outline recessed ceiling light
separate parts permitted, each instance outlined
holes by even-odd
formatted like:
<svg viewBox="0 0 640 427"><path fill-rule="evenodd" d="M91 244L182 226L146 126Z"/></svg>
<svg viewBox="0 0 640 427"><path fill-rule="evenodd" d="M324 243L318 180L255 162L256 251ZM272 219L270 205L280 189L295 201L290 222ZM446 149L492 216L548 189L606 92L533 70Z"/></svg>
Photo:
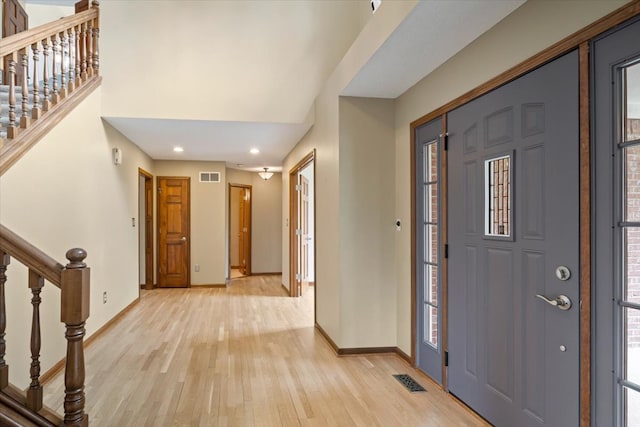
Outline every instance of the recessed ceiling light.
<svg viewBox="0 0 640 427"><path fill-rule="evenodd" d="M260 150L256 148L251 148L250 151L251 154L259 154L260 152Z"/></svg>
<svg viewBox="0 0 640 427"><path fill-rule="evenodd" d="M173 151L178 153L183 152L184 152L184 148L179 146L177 146L173 148Z"/></svg>

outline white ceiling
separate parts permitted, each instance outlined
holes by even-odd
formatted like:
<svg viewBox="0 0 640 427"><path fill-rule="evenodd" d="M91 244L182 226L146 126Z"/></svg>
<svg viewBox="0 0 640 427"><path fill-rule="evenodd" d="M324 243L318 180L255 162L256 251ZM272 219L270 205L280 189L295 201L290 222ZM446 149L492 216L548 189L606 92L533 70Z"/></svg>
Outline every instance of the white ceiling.
<svg viewBox="0 0 640 427"><path fill-rule="evenodd" d="M259 171L265 166L274 171L281 171L282 160L309 129L309 124L256 123L250 122L198 121L134 118L104 117L104 119L134 142L154 159L163 160L195 160L226 161L229 167L248 170ZM172 150L176 146L184 147L184 152L178 154ZM250 154L252 147L260 150L260 154Z"/></svg>
<svg viewBox="0 0 640 427"><path fill-rule="evenodd" d="M280 167L285 156L311 127L314 120L308 114L321 87L371 17L369 0L310 0L182 1L170 0L156 1L108 0L101 3L102 13L101 47L105 120L125 135L154 159L226 161L231 168L241 164L247 169ZM341 94L349 96L396 98L519 6L525 0L422 0L346 87ZM151 84L134 74L146 66L135 61L154 61L154 72L175 76L175 68L158 56L144 59L140 54L151 50L143 44L157 44L157 38L123 34L128 25L122 24L138 16L147 16L149 28L138 28L139 34L163 34L163 42L188 47L196 52L193 71L185 70L195 82L203 81L199 73L213 68L206 62L213 58L219 61L215 67L215 80L210 80L200 89L211 101L198 109L196 114L171 117L153 111L162 101L151 102L139 111L131 110L142 100L157 99ZM137 90L136 103L122 102L131 92L118 93L111 75L117 73L120 81L123 68L107 58L118 51L131 77L123 83L133 82ZM72 4L72 0L27 0L27 3ZM168 28L179 28L184 21L189 29L166 34ZM179 18L174 18L171 3L180 8ZM178 155L171 150L177 144L186 150ZM259 148L262 152L257 156L249 153L251 147ZM192 90L187 90L188 96L203 96ZM115 109L107 105L111 99L117 100ZM194 104L187 99L179 103L186 106ZM222 50L226 45L234 48L229 52ZM210 13L211 19L201 16ZM306 117L306 123L297 122Z"/></svg>

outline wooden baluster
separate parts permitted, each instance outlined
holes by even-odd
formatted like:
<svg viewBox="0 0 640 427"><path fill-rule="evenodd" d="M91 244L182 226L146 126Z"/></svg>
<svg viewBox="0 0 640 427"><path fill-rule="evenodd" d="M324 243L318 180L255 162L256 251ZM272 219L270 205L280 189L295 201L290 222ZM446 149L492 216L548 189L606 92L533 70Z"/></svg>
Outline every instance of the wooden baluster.
<svg viewBox="0 0 640 427"><path fill-rule="evenodd" d="M88 78L87 65L87 23L82 23L81 26L80 38L81 60L81 78L84 82Z"/></svg>
<svg viewBox="0 0 640 427"><path fill-rule="evenodd" d="M73 35L73 28L67 29L68 49L68 59L69 57L68 66L69 64L68 71L69 75L68 88L68 92L74 92L76 84L75 83L75 53L73 56L71 52L75 52L75 48L76 44Z"/></svg>
<svg viewBox="0 0 640 427"><path fill-rule="evenodd" d="M75 248L68 251L66 257L70 261L62 272L61 288L62 296L61 320L66 326L67 351L65 370L64 426L84 427L88 426L88 415L84 412L85 400L84 388L85 372L83 341L85 333L85 323L89 315L90 287L89 278L90 270L83 261L88 254L83 250Z"/></svg>
<svg viewBox="0 0 640 427"><path fill-rule="evenodd" d="M5 389L8 385L8 366L5 361L6 347L5 335L6 327L6 309L5 294L6 272L7 268L10 263L10 256L6 253L0 250L0 389Z"/></svg>
<svg viewBox="0 0 640 427"><path fill-rule="evenodd" d="M67 95L67 87L68 51L68 42L66 38L66 33L63 31L59 33L60 45L60 72L61 83L60 87L59 92L60 99L64 99Z"/></svg>
<svg viewBox="0 0 640 427"><path fill-rule="evenodd" d="M92 77L94 75L93 60L93 25L92 21L87 21L87 34L86 38L87 48L87 72L89 77Z"/></svg>
<svg viewBox="0 0 640 427"><path fill-rule="evenodd" d="M20 120L20 128L25 129L29 126L30 122L30 118L28 114L29 100L28 75L28 59L27 48L21 49L19 54L22 71L22 80L21 84L22 94L22 100L21 104L22 110L22 114Z"/></svg>
<svg viewBox="0 0 640 427"><path fill-rule="evenodd" d="M95 20L93 26L93 67L95 75L99 74L99 33L100 29L99 26L99 13L98 16ZM100 4L98 0L92 0L92 7L98 9Z"/></svg>
<svg viewBox="0 0 640 427"><path fill-rule="evenodd" d="M52 91L51 100L54 105L57 104L60 98L59 95L59 87L57 71L57 62L59 55L59 43L56 35L51 37L52 45L52 54L53 58L52 67L53 80L52 85Z"/></svg>
<svg viewBox="0 0 640 427"><path fill-rule="evenodd" d="M33 293L32 300L33 312L32 317L31 340L31 358L32 360L30 370L31 383L27 393L27 398L26 403L28 408L34 411L39 411L43 405L43 388L39 381L40 373L40 356L41 342L40 319L39 308L41 301L40 293L44 283L44 278L30 268L29 273L29 287Z"/></svg>
<svg viewBox="0 0 640 427"><path fill-rule="evenodd" d="M11 139L16 137L18 132L16 125L16 115L15 110L16 98L15 94L16 74L16 65L17 53L13 52L15 53L9 55L11 58L9 62L9 123L7 129L7 137Z"/></svg>
<svg viewBox="0 0 640 427"><path fill-rule="evenodd" d="M36 120L40 117L41 113L40 102L40 95L39 91L40 89L38 75L38 70L39 54L38 43L32 44L33 60L33 98L32 119Z"/></svg>
<svg viewBox="0 0 640 427"><path fill-rule="evenodd" d="M75 68L75 82L76 88L80 86L82 82L81 73L81 43L80 45L81 37L81 27L82 26L78 25L74 27L75 35L75 58L74 62Z"/></svg>
<svg viewBox="0 0 640 427"><path fill-rule="evenodd" d="M51 106L50 94L49 83L49 61L50 47L48 39L44 39L42 42L44 59L43 70L43 97L42 108L43 112L47 112Z"/></svg>

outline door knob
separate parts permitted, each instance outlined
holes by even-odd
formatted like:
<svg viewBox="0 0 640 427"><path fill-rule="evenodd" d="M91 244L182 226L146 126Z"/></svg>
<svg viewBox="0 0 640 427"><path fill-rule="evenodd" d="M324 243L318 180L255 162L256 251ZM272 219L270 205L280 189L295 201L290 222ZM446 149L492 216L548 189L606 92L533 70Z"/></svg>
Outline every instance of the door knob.
<svg viewBox="0 0 640 427"><path fill-rule="evenodd" d="M564 295L560 295L554 299L550 299L541 294L537 294L536 297L540 298L549 304L558 308L562 310L569 310L572 304L570 299Z"/></svg>
<svg viewBox="0 0 640 427"><path fill-rule="evenodd" d="M182 236L180 240L182 241L186 241L187 240L186 236L183 236L183 238Z"/></svg>

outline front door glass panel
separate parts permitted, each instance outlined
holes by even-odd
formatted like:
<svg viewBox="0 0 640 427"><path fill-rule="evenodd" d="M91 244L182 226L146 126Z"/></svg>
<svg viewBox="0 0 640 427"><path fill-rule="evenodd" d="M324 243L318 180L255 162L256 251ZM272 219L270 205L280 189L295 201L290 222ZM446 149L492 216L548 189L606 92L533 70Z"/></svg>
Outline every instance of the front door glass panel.
<svg viewBox="0 0 640 427"><path fill-rule="evenodd" d="M511 156L506 155L484 161L485 164L485 235L492 237L507 237L511 236L511 216L512 212L511 193L511 184L512 180L511 165Z"/></svg>
<svg viewBox="0 0 640 427"><path fill-rule="evenodd" d="M619 190L617 198L620 202L620 220L616 238L620 249L619 270L617 316L617 334L620 347L617 352L619 361L618 378L620 402L617 406L625 426L640 426L640 400L638 390L640 390L640 66L638 62L620 67L619 83L620 97L619 111L624 113L619 115L621 122L618 129L622 129L621 136L617 138Z"/></svg>
<svg viewBox="0 0 640 427"><path fill-rule="evenodd" d="M425 208L423 225L424 239L424 249L423 254L424 274L423 314L424 318L423 343L438 348L438 246L439 242L438 235L438 145L436 140L423 144L424 167L423 186L424 202Z"/></svg>

